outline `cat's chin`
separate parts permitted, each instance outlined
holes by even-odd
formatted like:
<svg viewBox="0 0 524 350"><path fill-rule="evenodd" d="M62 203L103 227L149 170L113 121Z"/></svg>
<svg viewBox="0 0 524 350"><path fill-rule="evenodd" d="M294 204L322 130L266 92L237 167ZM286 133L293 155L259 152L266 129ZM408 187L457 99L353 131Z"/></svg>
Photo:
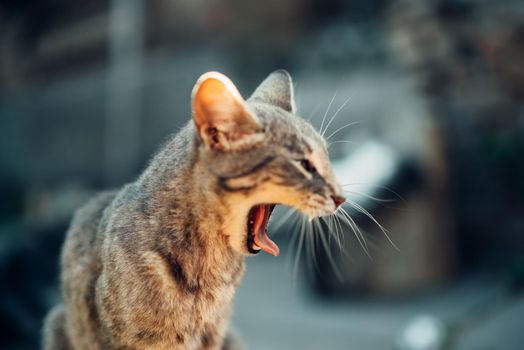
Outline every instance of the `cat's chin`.
<svg viewBox="0 0 524 350"><path fill-rule="evenodd" d="M279 248L269 237L267 233L267 227L269 219L274 209L275 204L263 204L259 205L255 205L249 212L247 220L247 236L246 243L248 252L252 254L257 254L262 250L272 255L277 256L279 255Z"/></svg>

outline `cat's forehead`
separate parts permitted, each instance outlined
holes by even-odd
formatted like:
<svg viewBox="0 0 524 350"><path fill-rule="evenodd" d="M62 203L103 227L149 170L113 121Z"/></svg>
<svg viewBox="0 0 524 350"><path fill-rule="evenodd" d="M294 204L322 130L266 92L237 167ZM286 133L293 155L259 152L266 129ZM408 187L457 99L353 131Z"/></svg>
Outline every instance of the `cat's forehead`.
<svg viewBox="0 0 524 350"><path fill-rule="evenodd" d="M282 138L282 141L287 142L300 143L309 152L317 148L325 148L325 143L321 135L316 131L312 125L299 116L290 113L278 107L261 103L252 103L251 108L274 138Z"/></svg>

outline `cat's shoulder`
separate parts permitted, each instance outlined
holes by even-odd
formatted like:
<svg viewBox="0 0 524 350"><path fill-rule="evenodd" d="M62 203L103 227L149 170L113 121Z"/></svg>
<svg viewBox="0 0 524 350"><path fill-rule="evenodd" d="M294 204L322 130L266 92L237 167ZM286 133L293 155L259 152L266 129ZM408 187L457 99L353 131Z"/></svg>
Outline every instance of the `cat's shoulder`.
<svg viewBox="0 0 524 350"><path fill-rule="evenodd" d="M95 232L106 210L111 204L118 194L118 191L105 191L97 193L92 197L82 206L76 210L71 223L70 231L75 231L79 230L84 231L88 230Z"/></svg>

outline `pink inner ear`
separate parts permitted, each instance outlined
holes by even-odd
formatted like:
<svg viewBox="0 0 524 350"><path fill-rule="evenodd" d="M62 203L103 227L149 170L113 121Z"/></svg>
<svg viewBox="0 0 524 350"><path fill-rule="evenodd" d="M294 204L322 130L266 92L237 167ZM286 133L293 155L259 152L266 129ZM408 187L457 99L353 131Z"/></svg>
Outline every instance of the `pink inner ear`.
<svg viewBox="0 0 524 350"><path fill-rule="evenodd" d="M209 79L204 81L198 90L195 100L197 107L205 108L203 109L207 110L210 108L215 108L221 104L228 104L233 102L232 97L227 92L227 90L223 83L215 79Z"/></svg>
<svg viewBox="0 0 524 350"><path fill-rule="evenodd" d="M245 103L240 94L232 82L225 76L216 72L210 72L203 75L197 82L193 91L193 119L200 136L210 147L229 147L228 142L237 141L244 136L255 133L261 130L261 126L256 117L249 112Z"/></svg>
<svg viewBox="0 0 524 350"><path fill-rule="evenodd" d="M195 121L199 130L203 125L209 125L218 126L218 124L226 122L239 112L242 107L241 106L235 95L238 94L233 84L228 80L222 81L225 77L220 79L215 77L210 77L198 84L196 92L193 98L193 106Z"/></svg>

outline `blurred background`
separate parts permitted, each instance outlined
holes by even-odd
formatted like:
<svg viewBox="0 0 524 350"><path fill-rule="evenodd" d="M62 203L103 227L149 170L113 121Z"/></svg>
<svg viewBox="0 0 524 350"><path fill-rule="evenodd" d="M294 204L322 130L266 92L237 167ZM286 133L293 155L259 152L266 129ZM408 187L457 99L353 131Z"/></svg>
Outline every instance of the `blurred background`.
<svg viewBox="0 0 524 350"><path fill-rule="evenodd" d="M72 212L98 190L116 187L134 179L160 144L190 118L190 91L199 74L216 69L230 76L245 97L274 69L286 68L294 78L299 114L325 131L336 173L352 201L345 207L360 229L332 221L327 229L338 232L325 240L317 233L300 240L296 218L279 209L269 230L284 254L277 258L262 255L248 259L247 274L238 294L232 322L250 349L388 349L407 350L468 349L477 350L524 349L524 92L524 1L514 0L270 0L266 1L207 0L4 0L0 4L0 349L38 349L42 317L58 299L58 255ZM383 231L369 216L373 216L387 231Z"/></svg>

